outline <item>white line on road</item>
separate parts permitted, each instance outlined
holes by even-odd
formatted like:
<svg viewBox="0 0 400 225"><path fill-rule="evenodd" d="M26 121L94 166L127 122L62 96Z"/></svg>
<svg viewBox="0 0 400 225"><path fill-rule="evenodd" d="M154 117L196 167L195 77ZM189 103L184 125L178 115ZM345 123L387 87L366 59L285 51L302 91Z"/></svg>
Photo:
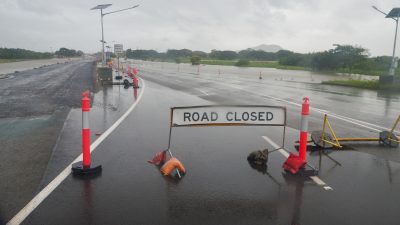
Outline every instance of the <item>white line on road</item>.
<svg viewBox="0 0 400 225"><path fill-rule="evenodd" d="M316 112L329 115L331 117L344 121L354 124L358 126L366 128L373 131L380 132L383 130L391 130L391 128L387 128L379 125L374 124L364 121L344 116L333 113L326 110L313 107L310 107L310 109ZM241 87L237 87L236 85L239 85L240 81L236 81L237 84L233 83L227 84L229 83L225 83L217 82L221 85L227 86L228 87L237 89L256 95L272 99L278 101L301 107L301 104L276 97L275 97L268 95L264 95L257 92L251 91L248 90ZM193 77L195 78L204 80L208 80L217 81L213 79L208 79L197 77ZM394 134L395 133L399 134L400 132L399 130L394 130Z"/></svg>
<svg viewBox="0 0 400 225"><path fill-rule="evenodd" d="M268 142L274 149L278 149L278 153L279 152L286 158L290 157L289 156L289 152L279 146L269 138L265 136L262 136L262 138ZM319 178L320 177L314 176L310 176L310 177L317 185L322 186L326 190L334 190Z"/></svg>
<svg viewBox="0 0 400 225"><path fill-rule="evenodd" d="M81 154L72 162L55 178L43 189L23 208L6 224L9 225L17 225L23 222L29 215L31 213L63 182L71 173L71 168L72 164L77 162L81 160L83 154ZM97 146L109 136L122 122L132 111L135 108L142 98L145 87L145 82L141 78L142 84L142 90L136 101L132 105L124 114L95 141L90 145L91 152L95 150Z"/></svg>
<svg viewBox="0 0 400 225"><path fill-rule="evenodd" d="M355 119L349 117L343 116L337 114L331 113L325 110L312 107L309 108L312 110L323 114L327 114L331 117L337 118L337 119L345 121L362 127L367 128L374 131L380 132L383 130L391 130L391 128L387 128L374 124L368 122ZM262 96L278 101L284 102L293 105L297 106L301 106L301 104L283 99L267 95L261 95ZM255 92L244 89L245 88L238 87L232 84L220 83L222 85L237 89L248 92L249 93L257 95L260 95L258 92ZM396 130L395 131L396 133L400 133L400 131ZM376 129L376 128L380 128L381 129Z"/></svg>
<svg viewBox="0 0 400 225"><path fill-rule="evenodd" d="M274 142L269 138L265 136L262 136L262 138L263 138L270 144L271 144L274 149L278 149L279 152L286 158L290 157L289 156L289 153L285 150L283 149Z"/></svg>
<svg viewBox="0 0 400 225"><path fill-rule="evenodd" d="M208 93L201 89L196 88L196 90L197 90L204 94L205 95L210 95Z"/></svg>
<svg viewBox="0 0 400 225"><path fill-rule="evenodd" d="M310 176L311 179L317 184L321 186L326 186L326 183L319 178L320 177L314 176Z"/></svg>

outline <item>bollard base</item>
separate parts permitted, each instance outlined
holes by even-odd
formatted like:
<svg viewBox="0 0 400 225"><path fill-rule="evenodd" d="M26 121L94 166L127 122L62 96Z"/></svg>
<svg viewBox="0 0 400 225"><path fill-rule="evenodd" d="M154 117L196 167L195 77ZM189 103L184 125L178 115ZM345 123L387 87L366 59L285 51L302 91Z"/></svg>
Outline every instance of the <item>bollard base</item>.
<svg viewBox="0 0 400 225"><path fill-rule="evenodd" d="M302 160L301 159L300 157L292 153L291 152L289 156L282 166L284 170L289 172L293 174L297 174L298 171L305 166L306 162Z"/></svg>
<svg viewBox="0 0 400 225"><path fill-rule="evenodd" d="M84 167L81 161L80 162L74 163L71 168L74 175L87 175L96 174L102 171L102 166L100 165L93 165L93 164L89 167Z"/></svg>
<svg viewBox="0 0 400 225"><path fill-rule="evenodd" d="M308 169L302 168L298 170L298 174L301 176L305 177L316 176L318 175L318 170L312 169Z"/></svg>

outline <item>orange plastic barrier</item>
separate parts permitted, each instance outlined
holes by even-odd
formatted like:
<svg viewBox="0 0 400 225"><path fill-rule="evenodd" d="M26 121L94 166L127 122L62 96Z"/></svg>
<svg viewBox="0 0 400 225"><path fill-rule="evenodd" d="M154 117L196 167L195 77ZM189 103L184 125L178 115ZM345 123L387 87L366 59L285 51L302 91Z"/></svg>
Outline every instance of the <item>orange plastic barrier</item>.
<svg viewBox="0 0 400 225"><path fill-rule="evenodd" d="M178 169L180 171L184 173L186 173L186 171L183 165L179 160L174 157L173 157L165 163L160 170L161 171L163 175L168 176L174 169Z"/></svg>

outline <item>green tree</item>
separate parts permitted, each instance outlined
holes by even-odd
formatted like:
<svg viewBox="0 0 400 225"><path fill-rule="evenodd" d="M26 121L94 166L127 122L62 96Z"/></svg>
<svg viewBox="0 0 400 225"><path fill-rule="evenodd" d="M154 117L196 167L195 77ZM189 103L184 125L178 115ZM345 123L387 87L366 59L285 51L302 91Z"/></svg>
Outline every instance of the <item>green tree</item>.
<svg viewBox="0 0 400 225"><path fill-rule="evenodd" d="M239 59L241 60L237 60L239 61L235 63L236 66L243 67L247 66L251 63L246 59Z"/></svg>
<svg viewBox="0 0 400 225"><path fill-rule="evenodd" d="M194 65L200 65L201 60L200 56L194 55L193 54L190 58L190 60L193 66Z"/></svg>
<svg viewBox="0 0 400 225"><path fill-rule="evenodd" d="M369 54L367 50L361 47L354 46L348 45L337 45L335 49L331 49L327 51L316 53L314 54L312 59L311 66L316 69L323 70L338 70L344 72L352 72L356 68L360 69L366 67L367 59Z"/></svg>
<svg viewBox="0 0 400 225"><path fill-rule="evenodd" d="M221 60L232 60L237 59L238 55L235 51L224 51L212 50L210 54L209 53L210 58Z"/></svg>
<svg viewBox="0 0 400 225"><path fill-rule="evenodd" d="M28 50L16 48L0 48L0 59L39 59L52 58L54 54L46 52L45 53L30 51L32 50Z"/></svg>
<svg viewBox="0 0 400 225"><path fill-rule="evenodd" d="M186 58L186 57L190 57L192 55L192 51L188 49L183 49L179 50L173 49L168 49L166 53L166 57L172 59L179 57Z"/></svg>
<svg viewBox="0 0 400 225"><path fill-rule="evenodd" d="M73 57L82 56L83 54L83 52L81 51L77 51L73 49L63 48L65 47L61 48L57 51L54 53L59 57Z"/></svg>

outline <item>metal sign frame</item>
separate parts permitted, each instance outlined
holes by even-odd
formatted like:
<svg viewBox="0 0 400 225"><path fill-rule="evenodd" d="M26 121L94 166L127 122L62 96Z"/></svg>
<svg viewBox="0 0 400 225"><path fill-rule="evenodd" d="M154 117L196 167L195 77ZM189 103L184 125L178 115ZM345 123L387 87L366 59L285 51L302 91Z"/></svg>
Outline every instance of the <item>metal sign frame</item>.
<svg viewBox="0 0 400 225"><path fill-rule="evenodd" d="M168 150L172 156L170 149L172 133L172 128L175 127L199 127L220 126L283 126L283 131L282 144L280 148L277 148L279 149L284 148L287 119L287 112L286 107L282 106L257 105L199 105L199 106L177 107L171 107L170 110L170 128L169 133ZM173 114L175 109L182 109L203 108L216 108L219 107L255 107L253 108L262 107L266 107L271 108L282 109L284 113L284 123L282 124L257 124L237 123L217 123L209 124L209 123L190 125L181 125L173 124ZM273 151L277 150L277 149L273 150Z"/></svg>

